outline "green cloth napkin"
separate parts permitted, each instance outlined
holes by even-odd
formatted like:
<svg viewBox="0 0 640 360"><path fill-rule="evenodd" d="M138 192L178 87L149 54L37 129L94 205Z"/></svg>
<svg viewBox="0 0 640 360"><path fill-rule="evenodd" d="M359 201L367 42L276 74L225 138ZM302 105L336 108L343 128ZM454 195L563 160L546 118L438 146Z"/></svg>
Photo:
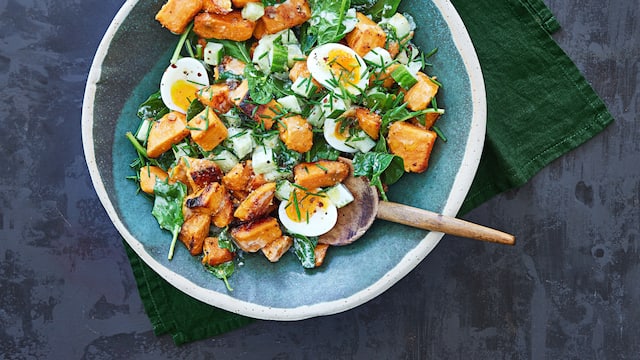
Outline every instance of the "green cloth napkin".
<svg viewBox="0 0 640 360"><path fill-rule="evenodd" d="M482 67L486 85L488 113L485 147L477 174L461 212L467 212L497 194L523 184L547 164L596 135L613 120L605 106L571 61L550 36L560 26L542 0L453 0L454 4L470 33ZM184 294L166 282L145 264L130 248L126 246L145 310L151 321L156 335L171 333L175 343L180 344L217 335L251 323L252 319L211 307Z"/></svg>

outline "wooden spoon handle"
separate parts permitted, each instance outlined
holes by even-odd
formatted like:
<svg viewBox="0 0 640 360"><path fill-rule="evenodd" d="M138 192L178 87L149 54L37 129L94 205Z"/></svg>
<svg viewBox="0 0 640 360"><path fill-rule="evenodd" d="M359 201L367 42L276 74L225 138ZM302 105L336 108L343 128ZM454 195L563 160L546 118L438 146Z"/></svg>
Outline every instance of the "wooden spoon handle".
<svg viewBox="0 0 640 360"><path fill-rule="evenodd" d="M378 205L377 218L414 227L427 230L435 231L457 236L484 241L510 245L515 245L515 238L513 235L497 230L452 217L446 216L429 211L391 202L380 201Z"/></svg>

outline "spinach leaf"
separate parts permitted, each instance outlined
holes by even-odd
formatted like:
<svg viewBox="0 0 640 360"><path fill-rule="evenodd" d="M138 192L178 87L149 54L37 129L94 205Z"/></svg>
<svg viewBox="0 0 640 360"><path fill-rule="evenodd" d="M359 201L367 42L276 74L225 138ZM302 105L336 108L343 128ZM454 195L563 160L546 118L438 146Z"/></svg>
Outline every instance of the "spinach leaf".
<svg viewBox="0 0 640 360"><path fill-rule="evenodd" d="M251 64L251 57L245 42L239 42L228 40L215 40L219 43L222 44L226 54L239 60L240 60L246 64Z"/></svg>
<svg viewBox="0 0 640 360"><path fill-rule="evenodd" d="M266 104L273 99L274 86L272 80L268 75L264 74L249 63L248 63L244 70L244 74L247 80L251 99L256 103L261 104Z"/></svg>
<svg viewBox="0 0 640 360"><path fill-rule="evenodd" d="M308 237L298 234L292 234L294 241L294 252L301 262L304 268L315 268L315 248L318 242L317 237Z"/></svg>
<svg viewBox="0 0 640 360"><path fill-rule="evenodd" d="M186 186L180 182L170 184L167 182L157 180L154 189L155 199L152 214L157 220L161 228L170 231L173 235L168 258L170 261L172 259L177 238L184 220L182 212L182 204L187 191Z"/></svg>
<svg viewBox="0 0 640 360"><path fill-rule="evenodd" d="M188 121L190 120L201 112L205 109L205 107L198 99L194 99L190 104L189 108L187 110L186 116L186 120Z"/></svg>
<svg viewBox="0 0 640 360"><path fill-rule="evenodd" d="M365 11L364 13L371 16L373 20L377 22L383 17L390 17L395 14L399 5L402 0L378 0L375 4Z"/></svg>
<svg viewBox="0 0 640 360"><path fill-rule="evenodd" d="M384 190L383 184L389 185L395 183L404 173L404 164L402 158L392 154L376 152L372 152L365 153L358 153L353 157L354 176L366 176L370 181L371 185L376 186L380 192L383 200L387 201L388 199Z"/></svg>
<svg viewBox="0 0 640 360"><path fill-rule="evenodd" d="M283 3L283 2L287 0L262 0L261 2L265 7L270 6L271 6Z"/></svg>
<svg viewBox="0 0 640 360"><path fill-rule="evenodd" d="M137 115L140 119L145 120L150 119L157 120L159 119L170 111L168 107L164 103L162 100L160 90L157 91L157 92L150 95L139 107L137 111Z"/></svg>
<svg viewBox="0 0 640 360"><path fill-rule="evenodd" d="M236 252L236 248L233 241L232 237L227 226L218 234L218 246L223 249L226 249L232 252Z"/></svg>
<svg viewBox="0 0 640 360"><path fill-rule="evenodd" d="M229 261L215 266L211 266L206 264L204 266L206 270L212 274L217 278L224 281L226 287L228 291L233 291L227 279L234 273L235 269L235 265L234 261Z"/></svg>
<svg viewBox="0 0 640 360"><path fill-rule="evenodd" d="M313 140L313 144L311 149L306 154L306 162L314 162L322 159L333 160L337 160L340 155L340 152L328 145L324 139L323 135L319 134L315 134Z"/></svg>
<svg viewBox="0 0 640 360"><path fill-rule="evenodd" d="M343 23L347 11L350 7L350 0L329 0L327 1L315 1L312 6L312 16L309 22L311 26L307 30L307 35L312 34L316 36L318 45L322 45L328 43L337 42L343 38L346 34L346 27Z"/></svg>

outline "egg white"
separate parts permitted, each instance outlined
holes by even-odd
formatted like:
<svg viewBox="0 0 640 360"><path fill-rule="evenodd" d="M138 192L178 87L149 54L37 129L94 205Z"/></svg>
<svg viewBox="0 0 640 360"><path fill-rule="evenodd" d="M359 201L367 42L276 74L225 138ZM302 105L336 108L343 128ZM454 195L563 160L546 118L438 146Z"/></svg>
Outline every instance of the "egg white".
<svg viewBox="0 0 640 360"><path fill-rule="evenodd" d="M338 126L338 121L330 118L326 118L323 125L323 134L326 141L333 148L342 152L351 153L355 153L358 149L345 143L347 139L343 140L337 137L335 133L336 126Z"/></svg>
<svg viewBox="0 0 640 360"><path fill-rule="evenodd" d="M317 47L309 54L307 61L307 67L313 78L325 87L337 93L341 91L335 84L335 77L331 71L327 61L329 53L333 50L338 50L347 54L355 59L360 65L358 69L360 79L357 84L345 84L345 89L354 95L359 95L368 84L368 71L364 61L354 50L344 45L336 43L328 43Z"/></svg>
<svg viewBox="0 0 640 360"><path fill-rule="evenodd" d="M279 206L278 211L279 220L282 224L289 232L306 236L320 236L330 231L335 225L337 221L337 207L327 198L323 199L326 204L326 208L318 209L312 215L311 213L307 222L306 218L300 222L295 221L289 218L286 211L289 201L282 201ZM304 213L302 216L307 217ZM293 204L288 206L294 206Z"/></svg>
<svg viewBox="0 0 640 360"><path fill-rule="evenodd" d="M197 90L209 85L209 79L205 67L199 60L188 57L177 59L177 62L168 66L161 79L160 87L161 97L163 102L169 109L186 114L187 109L177 105L172 97L171 92L172 87L177 81L182 80L192 84ZM194 100L196 96L194 92L193 96Z"/></svg>

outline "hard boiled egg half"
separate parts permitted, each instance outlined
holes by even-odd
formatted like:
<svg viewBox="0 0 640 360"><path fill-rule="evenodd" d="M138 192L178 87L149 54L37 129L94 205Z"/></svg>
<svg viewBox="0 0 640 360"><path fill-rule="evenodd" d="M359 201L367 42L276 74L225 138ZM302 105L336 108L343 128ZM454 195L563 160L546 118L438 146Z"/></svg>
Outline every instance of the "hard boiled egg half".
<svg viewBox="0 0 640 360"><path fill-rule="evenodd" d="M328 232L334 227L337 221L337 209L326 194L319 193L319 189L313 191L296 188L291 194L288 200L280 203L278 211L279 219L282 224L289 232L306 236L319 236Z"/></svg>
<svg viewBox="0 0 640 360"><path fill-rule="evenodd" d="M368 72L364 60L352 49L344 45L336 43L329 43L317 47L310 53L307 59L307 67L313 78L321 84L336 93L340 94L343 88L353 95L358 95L365 89L368 83Z"/></svg>
<svg viewBox="0 0 640 360"><path fill-rule="evenodd" d="M209 85L209 79L204 65L198 59L187 57L176 60L175 64L171 64L165 71L161 79L160 90L162 99L164 103L169 109L186 114L190 104L195 98L198 90Z"/></svg>

